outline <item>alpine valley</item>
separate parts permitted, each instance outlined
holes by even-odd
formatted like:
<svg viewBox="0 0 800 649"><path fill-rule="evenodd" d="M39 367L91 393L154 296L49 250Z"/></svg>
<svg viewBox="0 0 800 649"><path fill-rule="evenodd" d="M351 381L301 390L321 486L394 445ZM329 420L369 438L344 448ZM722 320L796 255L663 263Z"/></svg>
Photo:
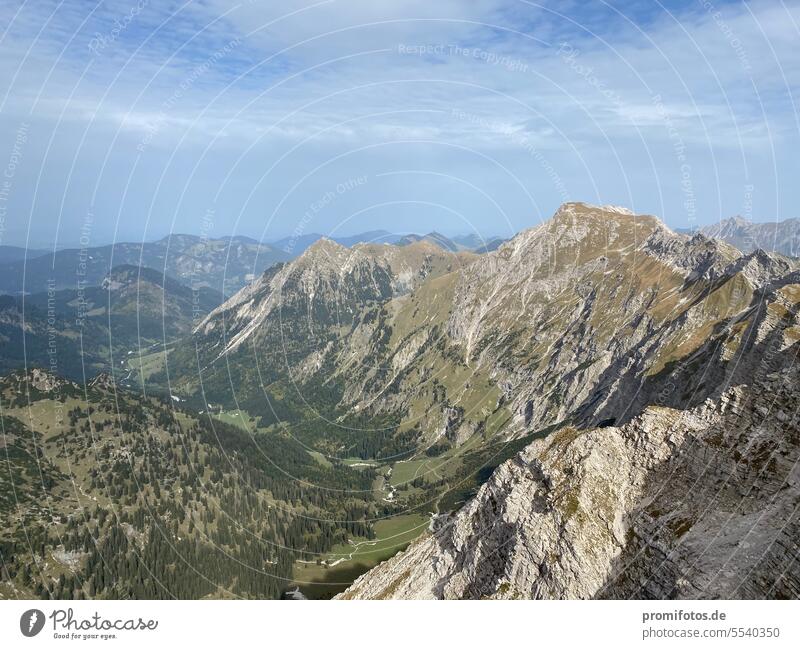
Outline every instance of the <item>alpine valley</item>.
<svg viewBox="0 0 800 649"><path fill-rule="evenodd" d="M286 248L269 248L277 261L247 284L244 255L260 255L257 243L240 242L234 283L216 267L225 252L217 248L208 282L193 256L191 286L160 251L160 272L134 266L107 268L88 297L61 286L49 294L9 296L0 306L2 451L6 460L0 474L2 597L119 597L498 598L796 598L800 596L799 523L800 487L800 371L800 260L754 246L742 251L713 234L672 232L657 218L614 207L567 202L547 221L506 241L381 235L339 242L310 235L292 259ZM64 320L54 344L48 308Z"/></svg>

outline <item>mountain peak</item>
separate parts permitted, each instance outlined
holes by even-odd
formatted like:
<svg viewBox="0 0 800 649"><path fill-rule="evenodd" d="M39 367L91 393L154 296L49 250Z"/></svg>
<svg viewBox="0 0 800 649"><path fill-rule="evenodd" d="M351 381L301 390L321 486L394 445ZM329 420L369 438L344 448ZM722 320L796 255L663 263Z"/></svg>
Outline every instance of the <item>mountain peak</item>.
<svg viewBox="0 0 800 649"><path fill-rule="evenodd" d="M739 215L736 215L731 217L721 220L706 227L702 231L713 236L720 238L724 238L740 231L749 229L754 224Z"/></svg>
<svg viewBox="0 0 800 649"><path fill-rule="evenodd" d="M349 248L327 237L322 237L311 245L287 268L287 272L300 271L309 271L313 273L323 272L327 274L344 272L361 258L362 254L355 248Z"/></svg>
<svg viewBox="0 0 800 649"><path fill-rule="evenodd" d="M791 264L783 258L771 254L760 248L757 248L750 253L743 255L733 262L727 272L730 274L741 273L748 279L753 287L762 286L790 273L793 269Z"/></svg>
<svg viewBox="0 0 800 649"><path fill-rule="evenodd" d="M302 257L318 255L338 255L343 252L347 252L348 248L327 237L323 236L309 246L303 254Z"/></svg>
<svg viewBox="0 0 800 649"><path fill-rule="evenodd" d="M610 216L644 217L644 215L638 215L628 208L623 206L609 205L599 205L583 202L565 202L559 206L554 215L553 219L565 216L574 217L612 217ZM646 217L653 219L656 217Z"/></svg>
<svg viewBox="0 0 800 649"><path fill-rule="evenodd" d="M522 232L513 238L509 245L499 248L513 255L532 255L531 246L539 251L537 255L541 262L549 257L549 250L554 247L562 249L578 246L585 248L583 258L595 251L598 258L609 250L621 250L628 246L638 246L655 231L660 230L671 232L658 218L650 215L638 215L623 207L607 206L599 206L581 202L569 202L561 205L551 218L538 226Z"/></svg>

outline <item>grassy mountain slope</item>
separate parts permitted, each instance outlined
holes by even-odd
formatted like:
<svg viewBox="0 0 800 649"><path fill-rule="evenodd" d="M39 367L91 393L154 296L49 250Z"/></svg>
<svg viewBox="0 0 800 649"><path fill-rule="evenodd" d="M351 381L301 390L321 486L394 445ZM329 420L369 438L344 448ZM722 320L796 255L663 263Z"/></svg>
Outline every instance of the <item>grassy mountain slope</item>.
<svg viewBox="0 0 800 649"><path fill-rule="evenodd" d="M373 535L372 472L320 462L290 438L277 434L250 435L237 427L191 414L157 400L116 390L107 376L83 386L34 370L0 379L3 466L0 470L0 565L3 575L0 593L3 597L88 598L122 598L279 597L290 581L296 559L312 559L353 535L368 538Z"/></svg>

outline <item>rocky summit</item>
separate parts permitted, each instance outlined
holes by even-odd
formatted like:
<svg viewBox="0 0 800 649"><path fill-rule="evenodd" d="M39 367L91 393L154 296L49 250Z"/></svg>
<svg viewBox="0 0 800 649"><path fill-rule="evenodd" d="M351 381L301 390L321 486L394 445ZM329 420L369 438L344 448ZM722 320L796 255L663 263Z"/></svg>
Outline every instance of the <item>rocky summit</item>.
<svg viewBox="0 0 800 649"><path fill-rule="evenodd" d="M606 421L627 422L657 398L663 406L694 407L751 371L770 335L768 307L792 309L790 298L774 293L781 284L794 282L795 262L760 250L744 255L732 246L700 234L691 237L670 231L657 217L633 214L624 209L569 203L539 227L524 231L489 254L451 253L424 240L405 246L359 244L350 249L323 238L292 263L275 267L216 309L195 330L193 339L171 356L173 384L189 396L199 393L201 380L230 392L229 405L247 402L249 411L270 403L269 419L283 402L301 403L334 422L353 417L391 419L387 434L425 448L443 442L458 447L477 433L488 439L516 439L562 422L584 427ZM280 417L296 418L299 409L286 407Z"/></svg>
<svg viewBox="0 0 800 649"><path fill-rule="evenodd" d="M567 204L539 228L524 233L463 269L454 283L452 309L443 326L449 343L459 350L464 364L496 385L511 416L495 433L508 441L537 429L544 432L495 471L479 492L444 525L356 581L343 598L757 598L796 597L800 591L800 567L797 563L799 441L797 419L800 276L793 261L758 250L746 254L701 234L692 237L673 233L655 218L581 204Z"/></svg>

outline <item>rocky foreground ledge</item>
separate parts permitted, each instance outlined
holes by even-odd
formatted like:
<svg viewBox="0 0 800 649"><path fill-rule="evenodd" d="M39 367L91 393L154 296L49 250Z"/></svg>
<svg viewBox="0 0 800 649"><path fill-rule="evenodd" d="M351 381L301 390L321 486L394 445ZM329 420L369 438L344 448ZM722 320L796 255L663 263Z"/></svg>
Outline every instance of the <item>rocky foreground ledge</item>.
<svg viewBox="0 0 800 649"><path fill-rule="evenodd" d="M652 406L625 425L581 431L567 427L526 447L518 456L500 466L472 500L442 529L417 541L409 549L362 576L339 599L576 598L795 598L800 596L800 531L797 519L800 500L800 430L798 426L800 387L795 344L780 350L780 369L752 377L752 383L729 388L717 398L688 411Z"/></svg>

